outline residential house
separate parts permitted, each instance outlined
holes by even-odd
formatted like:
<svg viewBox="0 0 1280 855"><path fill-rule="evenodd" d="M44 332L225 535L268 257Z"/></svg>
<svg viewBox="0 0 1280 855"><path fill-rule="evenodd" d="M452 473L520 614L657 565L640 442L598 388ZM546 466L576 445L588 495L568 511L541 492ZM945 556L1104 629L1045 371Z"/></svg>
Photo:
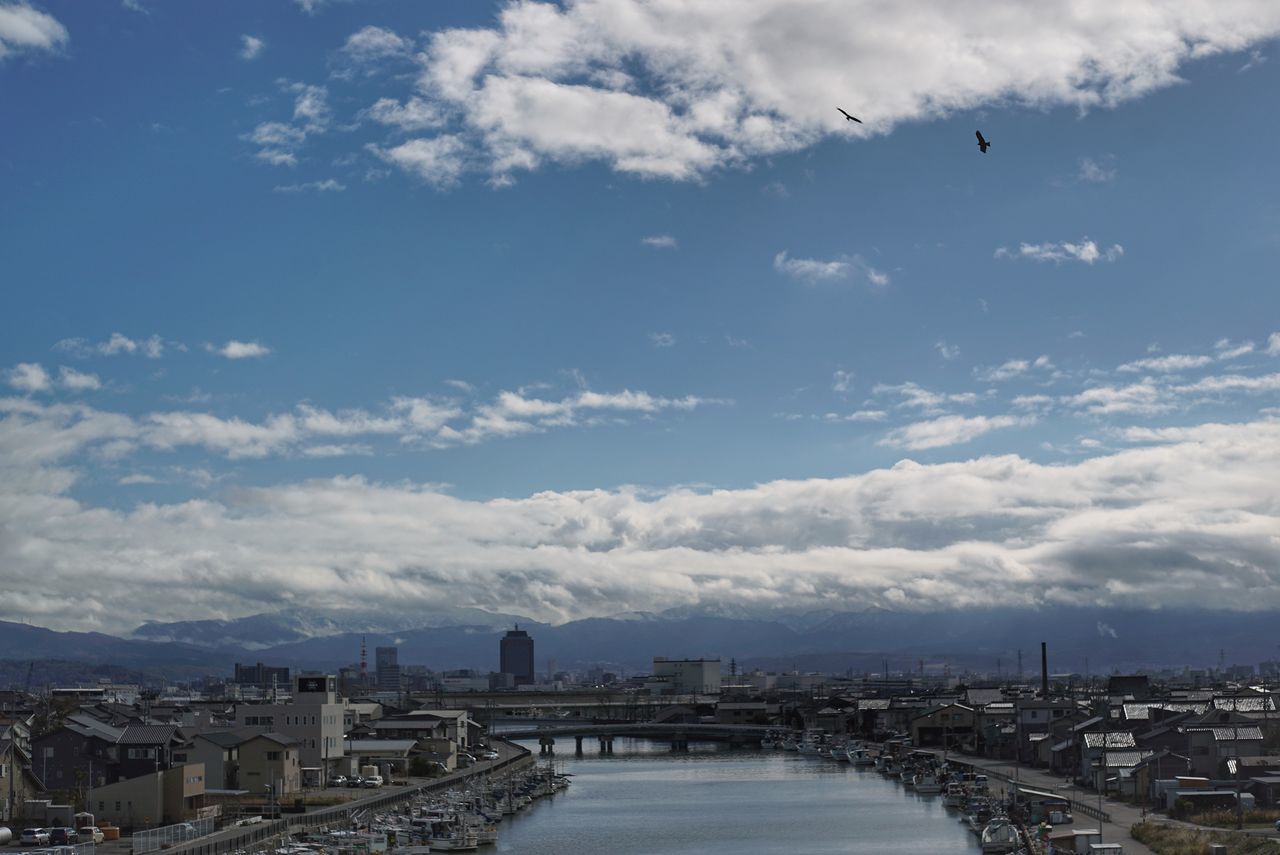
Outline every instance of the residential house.
<svg viewBox="0 0 1280 855"><path fill-rule="evenodd" d="M301 746L299 738L277 733L266 733L252 736L238 746L238 777L239 789L262 795L270 787L270 792L275 798L299 792L302 788Z"/></svg>
<svg viewBox="0 0 1280 855"><path fill-rule="evenodd" d="M914 747L942 747L953 750L974 742L976 738L977 715L973 708L959 703L949 703L926 709L911 720L910 729Z"/></svg>
<svg viewBox="0 0 1280 855"><path fill-rule="evenodd" d="M153 772L94 789L89 804L96 820L111 822L127 832L137 829L177 823L197 819L204 807L204 768L202 764L193 763L175 768Z"/></svg>

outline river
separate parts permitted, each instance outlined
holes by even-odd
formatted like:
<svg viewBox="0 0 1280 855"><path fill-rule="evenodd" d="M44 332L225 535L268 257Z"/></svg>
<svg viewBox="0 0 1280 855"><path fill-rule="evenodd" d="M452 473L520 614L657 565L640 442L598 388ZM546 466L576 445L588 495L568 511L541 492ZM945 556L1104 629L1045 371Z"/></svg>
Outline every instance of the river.
<svg viewBox="0 0 1280 855"><path fill-rule="evenodd" d="M695 744L688 753L671 753L664 743L618 738L612 756L600 757L592 749L579 759L571 750L555 755L557 768L573 776L570 789L501 822L498 851L531 855L574 853L646 853L925 853L941 855L978 852L977 841L954 812L944 809L939 796L919 796L873 770L789 752L735 749L715 744ZM537 753L537 741L525 744Z"/></svg>

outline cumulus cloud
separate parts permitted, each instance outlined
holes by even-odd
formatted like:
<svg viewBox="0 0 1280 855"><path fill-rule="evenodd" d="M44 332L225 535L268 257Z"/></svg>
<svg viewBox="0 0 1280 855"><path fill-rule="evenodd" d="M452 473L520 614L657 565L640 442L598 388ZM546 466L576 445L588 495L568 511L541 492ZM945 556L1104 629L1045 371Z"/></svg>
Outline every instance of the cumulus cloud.
<svg viewBox="0 0 1280 855"><path fill-rule="evenodd" d="M1214 358L1202 355L1170 354L1164 356L1140 359L1118 366L1117 371L1130 373L1143 372L1170 373L1198 368L1213 363Z"/></svg>
<svg viewBox="0 0 1280 855"><path fill-rule="evenodd" d="M23 53L34 52L53 52L64 46L69 40L68 31L56 18L23 2L0 2L0 61Z"/></svg>
<svg viewBox="0 0 1280 855"><path fill-rule="evenodd" d="M433 104L417 97L411 98L402 103L396 99L383 97L364 112L367 117L381 124L392 126L402 131L409 132L427 130L441 127L445 122L444 118Z"/></svg>
<svg viewBox="0 0 1280 855"><path fill-rule="evenodd" d="M1255 344L1251 341L1243 341L1238 343L1234 343L1229 339L1224 338L1217 341L1214 345L1216 358L1220 360L1228 360L1252 353L1255 349Z"/></svg>
<svg viewBox="0 0 1280 855"><path fill-rule="evenodd" d="M1048 355L1041 355L1033 360L1021 359L1011 359L998 366L975 368L974 373L979 380L986 382L1003 382L1029 373L1035 370L1048 370L1054 367Z"/></svg>
<svg viewBox="0 0 1280 855"><path fill-rule="evenodd" d="M229 359L236 360L250 358L259 358L267 356L272 352L270 348L255 341L251 342L244 342L236 340L231 340L220 346L206 345L206 350Z"/></svg>
<svg viewBox="0 0 1280 855"><path fill-rule="evenodd" d="M51 379L44 367L37 363L19 363L5 373L6 381L10 386L21 391L28 392L44 391L52 387Z"/></svg>
<svg viewBox="0 0 1280 855"><path fill-rule="evenodd" d="M319 193L330 192L341 192L346 190L346 186L335 179L331 178L322 180L289 185L278 185L273 188L273 192L286 193L300 193L315 192Z"/></svg>
<svg viewBox="0 0 1280 855"><path fill-rule="evenodd" d="M678 248L678 244L677 239L670 235L663 234L649 236L642 238L641 243L647 246L660 249L673 249Z"/></svg>
<svg viewBox="0 0 1280 855"><path fill-rule="evenodd" d="M195 500L105 508L72 496L71 454L134 429L133 422L80 407L43 408L22 398L0 401L0 521L10 536L3 545L9 595L0 602L0 620L21 616L61 628L129 630L140 620L250 615L283 589L317 607L369 607L399 615L444 597L459 605L524 613L548 621L708 602L758 606L945 608L1054 606L1280 608L1280 551L1274 485L1280 477L1280 421L1188 426L1177 436L1068 464L1045 466L1011 454L925 466L911 461L846 477L775 481L738 489L593 489L481 500L458 499L432 486L341 477L255 487ZM49 591L80 589L91 583L100 595L73 611Z"/></svg>
<svg viewBox="0 0 1280 855"><path fill-rule="evenodd" d="M297 152L306 138L306 131L280 121L269 121L258 124L253 131L241 137L259 148L254 156L260 161L277 166L293 166L297 164Z"/></svg>
<svg viewBox="0 0 1280 855"><path fill-rule="evenodd" d="M851 385L854 376L853 372L848 371L841 369L837 369L833 374L831 390L840 393L844 393L848 391Z"/></svg>
<svg viewBox="0 0 1280 855"><path fill-rule="evenodd" d="M880 445L904 448L910 450L922 450L950 446L969 442L992 431L1019 426L1026 426L1036 423L1036 417L1028 415L971 416L945 415L930 420L913 423L891 430L879 441Z"/></svg>
<svg viewBox="0 0 1280 855"><path fill-rule="evenodd" d="M849 279L855 273L863 274L867 282L874 286L881 287L888 285L890 281L888 274L873 268L858 256L841 256L835 259L825 261L821 260L790 257L785 250L775 255L773 265L775 270L792 278L811 284Z"/></svg>
<svg viewBox="0 0 1280 855"><path fill-rule="evenodd" d="M369 149L383 160L415 175L423 181L439 188L449 187L457 183L464 169L465 144L457 137L448 135L429 138L415 138L388 149L373 146Z"/></svg>
<svg viewBox="0 0 1280 855"><path fill-rule="evenodd" d="M889 395L898 397L899 401L896 406L901 409L917 409L926 415L941 414L951 404L971 405L977 402L978 396L975 392L943 393L934 392L913 382L907 382L900 384L877 384L873 389L873 394L879 396Z"/></svg>
<svg viewBox="0 0 1280 855"><path fill-rule="evenodd" d="M390 29L369 25L350 35L340 50L351 61L362 64L375 63L383 60L408 57L413 50L413 42L400 36Z"/></svg>
<svg viewBox="0 0 1280 855"><path fill-rule="evenodd" d="M1023 243L1015 251L1005 247L998 248L993 255L997 258L1024 259L1042 262L1060 263L1064 261L1076 261L1091 265L1100 260L1112 262L1123 256L1124 250L1120 244L1113 244L1104 250L1099 248L1096 242L1086 237L1077 243L1066 242L1033 244Z"/></svg>
<svg viewBox="0 0 1280 855"><path fill-rule="evenodd" d="M1085 157L1080 159L1078 177L1080 181L1091 183L1107 183L1113 181L1117 175L1117 171L1113 164L1113 159L1109 158L1100 163L1092 158Z"/></svg>
<svg viewBox="0 0 1280 855"><path fill-rule="evenodd" d="M640 0L585 0L563 5L534 0L502 6L492 25L432 32L419 56L418 94L438 106L466 147L463 163L502 178L549 163L601 162L616 171L646 178L696 180L717 169L745 164L755 158L802 149L830 136L851 134L829 105L854 100L877 122L854 130L855 138L888 132L898 125L1009 101L1039 107L1106 108L1176 83L1180 67L1192 59L1248 49L1280 33L1280 12L1266 0L1213 4L1143 0L1121 4L1034 4L996 0L976 10L940 0L909 4L851 4L838 0L817 0L798 6L785 0L760 0L727 15L718 3L651 3ZM402 37L381 30L377 40L393 44Z"/></svg>
<svg viewBox="0 0 1280 855"><path fill-rule="evenodd" d="M1280 356L1280 332L1270 333L1266 354L1273 356Z"/></svg>
<svg viewBox="0 0 1280 855"><path fill-rule="evenodd" d="M651 332L648 336L653 347L658 348L666 348L673 347L676 343L676 338L672 334L664 332Z"/></svg>
<svg viewBox="0 0 1280 855"><path fill-rule="evenodd" d="M265 48L266 44L263 39L244 33L241 37L241 48L239 54L240 58L247 61L253 60L262 54Z"/></svg>
<svg viewBox="0 0 1280 855"><path fill-rule="evenodd" d="M58 385L65 389L73 391L88 391L100 389L102 384L98 376L92 373L82 372L66 366L60 366Z"/></svg>
<svg viewBox="0 0 1280 855"><path fill-rule="evenodd" d="M1124 414L1130 413L1151 414L1167 411L1173 407L1166 390L1149 378L1140 382L1123 386L1105 385L1090 388L1067 398L1066 402L1073 407L1095 415Z"/></svg>
<svg viewBox="0 0 1280 855"><path fill-rule="evenodd" d="M960 357L960 348L955 345L948 345L945 341L940 339L935 344L935 348L943 359L947 361L953 361Z"/></svg>

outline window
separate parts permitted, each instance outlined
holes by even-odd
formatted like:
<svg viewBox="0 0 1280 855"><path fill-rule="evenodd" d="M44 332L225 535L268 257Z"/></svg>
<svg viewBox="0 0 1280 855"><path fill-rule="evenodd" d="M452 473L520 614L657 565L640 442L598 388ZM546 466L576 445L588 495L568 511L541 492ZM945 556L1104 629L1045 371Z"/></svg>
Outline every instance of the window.
<svg viewBox="0 0 1280 855"><path fill-rule="evenodd" d="M281 758L281 752L277 751L268 751L266 754L266 759L269 761L279 761Z"/></svg>
<svg viewBox="0 0 1280 855"><path fill-rule="evenodd" d="M116 800L115 805L115 809L118 813L121 809L121 802Z"/></svg>
<svg viewBox="0 0 1280 855"><path fill-rule="evenodd" d="M128 759L151 759L155 757L155 748L129 748L127 754Z"/></svg>

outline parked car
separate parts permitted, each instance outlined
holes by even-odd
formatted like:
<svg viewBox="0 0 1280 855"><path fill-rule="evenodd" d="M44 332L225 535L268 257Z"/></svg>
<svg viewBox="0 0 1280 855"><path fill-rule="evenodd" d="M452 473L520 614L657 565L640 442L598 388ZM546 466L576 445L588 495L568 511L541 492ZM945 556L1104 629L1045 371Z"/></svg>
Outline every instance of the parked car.
<svg viewBox="0 0 1280 855"><path fill-rule="evenodd" d="M347 785L347 777L340 774L331 776L328 780L328 787L342 787Z"/></svg>
<svg viewBox="0 0 1280 855"><path fill-rule="evenodd" d="M50 833L48 829L42 828L28 828L21 833L20 840L21 845L48 845L50 842Z"/></svg>
<svg viewBox="0 0 1280 855"><path fill-rule="evenodd" d="M49 844L52 846L75 846L78 842L77 833L76 829L69 827L54 827L49 830Z"/></svg>
<svg viewBox="0 0 1280 855"><path fill-rule="evenodd" d="M366 788L377 788L383 786L384 781L381 775L374 775L363 778L362 786Z"/></svg>
<svg viewBox="0 0 1280 855"><path fill-rule="evenodd" d="M489 749L483 753L483 759L488 760L497 760L500 756L498 751L492 749Z"/></svg>
<svg viewBox="0 0 1280 855"><path fill-rule="evenodd" d="M104 842L104 834L101 829L93 826L87 826L79 829L77 833L78 843L90 843L96 844Z"/></svg>
<svg viewBox="0 0 1280 855"><path fill-rule="evenodd" d="M477 762L475 757L467 752L458 752L457 757L457 766L463 768L469 767L473 765Z"/></svg>
<svg viewBox="0 0 1280 855"><path fill-rule="evenodd" d="M363 777L356 775L348 778L345 785L349 788L360 788L363 784Z"/></svg>

